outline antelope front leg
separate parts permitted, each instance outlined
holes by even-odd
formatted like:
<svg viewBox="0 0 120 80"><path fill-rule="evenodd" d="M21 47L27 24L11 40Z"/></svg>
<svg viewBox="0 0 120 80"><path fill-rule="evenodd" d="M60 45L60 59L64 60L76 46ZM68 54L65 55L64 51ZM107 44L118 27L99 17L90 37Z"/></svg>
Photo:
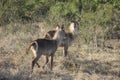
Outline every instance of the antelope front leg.
<svg viewBox="0 0 120 80"><path fill-rule="evenodd" d="M42 68L44 69L45 66L48 62L49 60L47 55L46 57L46 61Z"/></svg>
<svg viewBox="0 0 120 80"><path fill-rule="evenodd" d="M68 47L66 46L64 46L64 56L66 57L68 53Z"/></svg>
<svg viewBox="0 0 120 80"><path fill-rule="evenodd" d="M50 67L51 71L53 67L53 54L51 57L51 69Z"/></svg>

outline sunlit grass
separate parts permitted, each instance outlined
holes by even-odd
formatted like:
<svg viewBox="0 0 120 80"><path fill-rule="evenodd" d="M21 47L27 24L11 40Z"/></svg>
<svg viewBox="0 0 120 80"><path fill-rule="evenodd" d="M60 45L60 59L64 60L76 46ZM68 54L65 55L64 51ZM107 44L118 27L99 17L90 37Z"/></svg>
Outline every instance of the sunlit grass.
<svg viewBox="0 0 120 80"><path fill-rule="evenodd" d="M40 25L45 28L44 29L42 32L40 28L29 24L23 25L17 24L15 25L8 26L9 27L4 27L0 28L0 38L1 36L0 43L0 79L3 80L30 80L28 79L37 80L54 80L52 79L59 80L84 80L96 80L100 79L109 80L119 80L120 78L120 53L119 49L101 49L97 48L93 50L91 49L86 45L84 44L80 46L82 47L78 47L79 44L82 44L76 41L74 45L69 48L69 53L67 58L63 57L63 48L58 48L57 52L55 54L54 60L53 71L50 71L50 63L44 68L46 69L38 68L36 65L32 77L28 76L30 75L31 67L32 55L31 50L28 55L24 52L26 52L26 49L31 41L37 38L41 38L43 37L45 32L49 30L48 25L46 28L44 25ZM41 57L39 61L40 65L42 66L45 61L44 56ZM11 26L15 26L17 25L18 27L16 28Z"/></svg>

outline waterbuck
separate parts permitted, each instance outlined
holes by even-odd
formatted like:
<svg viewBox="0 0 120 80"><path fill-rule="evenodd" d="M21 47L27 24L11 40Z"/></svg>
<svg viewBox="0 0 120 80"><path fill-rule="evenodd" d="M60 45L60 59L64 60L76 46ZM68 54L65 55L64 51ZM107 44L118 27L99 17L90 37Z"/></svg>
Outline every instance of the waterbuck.
<svg viewBox="0 0 120 80"><path fill-rule="evenodd" d="M67 56L68 52L68 49L72 42L77 38L79 30L79 26L78 21L80 20L76 21L71 21L71 22L67 30L65 31L66 35L66 39L64 40L63 41L60 45L60 47L64 47L64 56ZM50 39L54 38L53 37L53 36L57 30L58 29L54 30L48 31L46 35L45 34L45 38ZM48 37L48 35L49 35L49 36Z"/></svg>
<svg viewBox="0 0 120 80"><path fill-rule="evenodd" d="M41 56L41 55L45 55L46 57L46 61L43 67L47 64L49 60L49 55L51 58L51 68L50 68L52 71L53 63L53 58L56 51L58 47L65 38L66 37L64 29L64 27L61 27L57 29L53 38L54 39L48 39L42 38L44 39L40 38L42 39L37 39L32 42L31 43L28 48L26 53L29 53L27 52L31 49L34 55L34 58L32 62L32 71L33 73L33 69L36 63L37 64L39 68L40 66L37 62Z"/></svg>
<svg viewBox="0 0 120 80"><path fill-rule="evenodd" d="M44 38L48 39L52 39L54 37L55 33L60 27L60 25L57 24L56 27L56 29L48 31L47 34L46 33ZM61 27L65 27L63 25Z"/></svg>

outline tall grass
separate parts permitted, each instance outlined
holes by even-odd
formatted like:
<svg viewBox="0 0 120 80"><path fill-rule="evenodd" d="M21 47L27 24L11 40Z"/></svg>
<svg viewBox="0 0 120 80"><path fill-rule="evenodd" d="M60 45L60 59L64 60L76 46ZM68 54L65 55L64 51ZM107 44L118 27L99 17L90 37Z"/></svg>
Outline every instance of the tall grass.
<svg viewBox="0 0 120 80"><path fill-rule="evenodd" d="M33 74L31 78L30 76L31 66L32 57L31 50L27 56L26 53L26 49L31 41L37 38L43 38L43 37L45 33L46 32L52 28L46 23L45 22L41 23L34 23L26 24L12 23L8 25L0 27L0 73L0 79L3 80L49 80L53 79L58 80L79 80L84 79L88 80L103 79L108 80L110 79L115 80L119 80L120 78L120 63L119 65L120 59L120 52L119 48L109 49L96 48L95 52L93 49L89 51L88 50L93 47L90 44L89 46L84 43L84 41L82 41L81 36L78 37L78 41L77 39L73 44L75 45L70 46L69 51L68 57L66 58L63 57L62 48L58 48L57 52L55 54L54 64L53 71L50 71L49 66L50 65L49 62L45 68L46 69L39 68L36 66ZM45 60L43 56L40 58L39 62L41 66L44 64ZM109 43L116 43L117 46L119 42L115 41L109 41ZM115 44L110 44L113 45Z"/></svg>

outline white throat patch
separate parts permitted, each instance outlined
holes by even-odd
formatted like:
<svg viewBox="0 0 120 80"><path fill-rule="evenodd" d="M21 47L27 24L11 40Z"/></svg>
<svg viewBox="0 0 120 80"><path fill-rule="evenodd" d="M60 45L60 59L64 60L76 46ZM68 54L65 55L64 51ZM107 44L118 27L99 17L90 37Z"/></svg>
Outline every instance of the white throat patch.
<svg viewBox="0 0 120 80"><path fill-rule="evenodd" d="M69 27L69 32L73 34L74 34L74 28L75 24L73 23L71 23Z"/></svg>

